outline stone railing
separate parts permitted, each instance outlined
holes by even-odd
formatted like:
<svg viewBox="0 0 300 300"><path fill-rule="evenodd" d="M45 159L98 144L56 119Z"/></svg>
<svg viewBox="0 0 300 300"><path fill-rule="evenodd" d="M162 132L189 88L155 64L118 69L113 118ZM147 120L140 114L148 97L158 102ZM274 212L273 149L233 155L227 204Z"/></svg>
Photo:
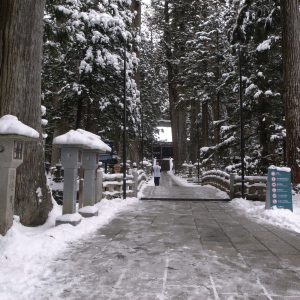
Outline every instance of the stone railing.
<svg viewBox="0 0 300 300"><path fill-rule="evenodd" d="M202 185L206 185L209 184L216 187L225 192L229 194L230 194L230 175L227 173L222 171L216 170L211 170L213 171L208 171L203 173L201 177L201 179Z"/></svg>
<svg viewBox="0 0 300 300"><path fill-rule="evenodd" d="M123 174L121 173L118 173L114 174L103 174L103 196L106 198L111 198L118 197L122 196L123 192ZM143 183L147 180L147 176L145 172L142 170L134 170L131 172L133 173L126 176L126 186L127 188L126 193L128 196L137 197L138 192L140 189Z"/></svg>
<svg viewBox="0 0 300 300"><path fill-rule="evenodd" d="M111 198L121 197L123 194L123 173L106 174L101 170L97 170L96 181L95 186L96 184L95 203L99 202L102 198L113 199ZM132 197L136 197L138 192L141 188L142 184L146 181L149 176L142 170L137 170L133 169L135 170L130 170L131 174L127 174L126 179L126 185L127 189L126 192L127 196ZM49 173L48 178L50 182L50 186L52 190L52 194L54 198L58 204L62 204L63 200L63 176L58 182L54 174ZM79 179L77 186L79 207L83 207L82 194L84 179Z"/></svg>
<svg viewBox="0 0 300 300"><path fill-rule="evenodd" d="M121 173L117 173L113 174L103 174L103 181L102 185L103 189L103 196L106 198L111 198L120 197L123 193L123 174ZM134 192L134 186L133 175L126 175L126 194L129 196L133 196Z"/></svg>
<svg viewBox="0 0 300 300"><path fill-rule="evenodd" d="M203 173L201 178L202 180L202 185L209 184L218 188L223 191L228 193L231 199L243 196L242 195L242 177L235 174L229 174L225 172L217 170L214 170ZM265 201L266 194L266 190L267 176L245 176L244 181L244 194L247 199L252 200Z"/></svg>

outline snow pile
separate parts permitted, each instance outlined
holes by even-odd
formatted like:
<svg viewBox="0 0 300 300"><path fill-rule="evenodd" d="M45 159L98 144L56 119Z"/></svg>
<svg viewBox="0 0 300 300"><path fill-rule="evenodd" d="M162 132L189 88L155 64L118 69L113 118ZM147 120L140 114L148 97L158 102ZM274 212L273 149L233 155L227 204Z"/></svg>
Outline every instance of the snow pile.
<svg viewBox="0 0 300 300"><path fill-rule="evenodd" d="M60 145L69 145L82 147L95 150L99 150L105 152L111 152L111 148L101 140L100 136L96 135L92 133L81 129L77 129L75 132L75 130L71 130L65 134L61 135L53 139L53 144Z"/></svg>
<svg viewBox="0 0 300 300"><path fill-rule="evenodd" d="M272 209L265 210L265 203L259 202L255 202L243 199L233 199L230 204L236 208L236 209L244 214L248 217L258 222L263 223L274 225L283 228L288 229L300 233L300 195L293 195L293 212L287 209L279 209L275 207Z"/></svg>
<svg viewBox="0 0 300 300"><path fill-rule="evenodd" d="M39 139L39 133L35 130L19 121L18 118L12 115L4 115L4 116L0 118L0 134L7 135L11 134L14 135L19 135L31 138Z"/></svg>
<svg viewBox="0 0 300 300"><path fill-rule="evenodd" d="M82 218L80 214L79 213L76 213L72 214L64 214L60 216L56 219L57 221L66 222L80 222Z"/></svg>
<svg viewBox="0 0 300 300"><path fill-rule="evenodd" d="M30 299L26 296L33 294L35 284L40 281L41 276L50 276L48 266L54 258L67 248L70 243L86 236L101 227L107 224L120 212L128 209L138 202L137 198L129 198L125 200L119 199L107 200L103 200L96 205L99 212L99 216L88 218L83 218L80 224L74 227L72 225L66 224L55 227L55 219L62 214L62 208L53 201L54 207L50 214L47 223L41 226L32 228L26 227L20 224L18 217L15 217L13 226L4 237L0 235L0 299Z"/></svg>

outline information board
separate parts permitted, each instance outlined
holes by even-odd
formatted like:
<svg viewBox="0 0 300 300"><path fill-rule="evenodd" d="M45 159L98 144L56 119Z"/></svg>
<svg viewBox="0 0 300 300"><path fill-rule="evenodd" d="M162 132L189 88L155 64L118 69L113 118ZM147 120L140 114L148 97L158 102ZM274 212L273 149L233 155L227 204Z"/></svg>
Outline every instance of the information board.
<svg viewBox="0 0 300 300"><path fill-rule="evenodd" d="M266 208L270 208L274 207L293 210L292 199L291 173L290 168L285 168L273 166L269 166L268 171L267 196L266 203Z"/></svg>

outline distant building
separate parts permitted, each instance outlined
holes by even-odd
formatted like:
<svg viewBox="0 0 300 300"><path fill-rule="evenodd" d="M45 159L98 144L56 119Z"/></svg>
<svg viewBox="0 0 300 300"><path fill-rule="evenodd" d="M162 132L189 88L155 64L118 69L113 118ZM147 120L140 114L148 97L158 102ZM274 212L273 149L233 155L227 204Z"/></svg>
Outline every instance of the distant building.
<svg viewBox="0 0 300 300"><path fill-rule="evenodd" d="M172 135L171 124L170 120L159 120L159 123L157 127L158 131L159 131L157 135L156 141L153 143L152 152L153 157L158 159L159 160L165 159L168 158L173 157L173 150Z"/></svg>

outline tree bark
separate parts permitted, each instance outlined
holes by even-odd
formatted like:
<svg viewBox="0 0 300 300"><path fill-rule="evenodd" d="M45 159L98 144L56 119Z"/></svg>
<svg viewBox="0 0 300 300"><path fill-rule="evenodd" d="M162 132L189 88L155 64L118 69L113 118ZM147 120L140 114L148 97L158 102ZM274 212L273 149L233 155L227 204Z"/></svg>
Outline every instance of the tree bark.
<svg viewBox="0 0 300 300"><path fill-rule="evenodd" d="M41 69L42 47L42 36L44 4L43 0L37 1L33 0L21 1L2 0L0 3L0 115L9 114L16 115L21 121L37 130L41 134ZM30 226L39 225L45 222L52 207L50 192L46 184L43 144L41 137L38 142L33 142L25 144L24 158L24 162L17 170L15 207L15 213L19 215L22 224Z"/></svg>
<svg viewBox="0 0 300 300"><path fill-rule="evenodd" d="M177 48L172 50L171 46L172 42L170 21L169 4L170 2L167 0L165 1L164 10L165 25L164 32L165 52L167 61L168 81L169 98L170 106L170 115L172 131L172 139L174 154L174 160L175 170L178 170L182 163L186 160L187 152L187 144L186 125L186 110L184 106L179 104L179 93L177 83L177 79L176 75L178 74L178 66L174 65L171 61L174 59L174 55L180 55L182 50L181 45L177 45ZM172 24L175 29L178 28L175 23ZM173 22L179 21L175 18L171 21Z"/></svg>
<svg viewBox="0 0 300 300"><path fill-rule="evenodd" d="M283 97L285 105L287 137L286 139L287 145L287 163L292 171L292 180L293 184L300 184L300 174L299 161L300 157L299 153L300 143L300 53L299 4L299 0L281 0L282 20L282 42L283 64Z"/></svg>
<svg viewBox="0 0 300 300"><path fill-rule="evenodd" d="M208 146L209 142L209 117L208 102L206 101L202 103L202 146Z"/></svg>
<svg viewBox="0 0 300 300"><path fill-rule="evenodd" d="M193 99L191 102L191 106L190 119L191 123L190 128L190 159L192 162L196 162L198 157L198 153L199 149L198 150L199 145L198 138L199 140L200 120L200 115L199 117L200 109L200 104L198 99Z"/></svg>

